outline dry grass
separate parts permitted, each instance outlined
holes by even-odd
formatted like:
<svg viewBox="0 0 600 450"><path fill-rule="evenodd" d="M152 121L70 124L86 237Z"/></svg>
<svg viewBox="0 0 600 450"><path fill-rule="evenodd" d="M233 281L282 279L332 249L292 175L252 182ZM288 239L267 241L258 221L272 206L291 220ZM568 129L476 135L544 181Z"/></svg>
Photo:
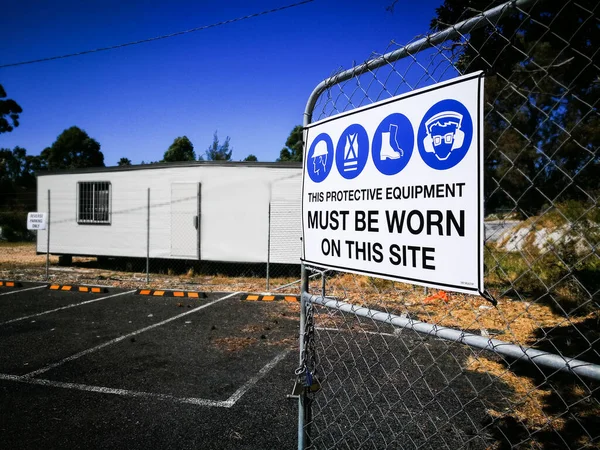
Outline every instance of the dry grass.
<svg viewBox="0 0 600 450"><path fill-rule="evenodd" d="M399 283L350 274L339 274L327 280L327 294L355 305L399 315L406 314L411 318L439 326L463 330L478 334L487 333L492 338L535 348L540 342L540 329L550 330L561 327L585 328L584 322L597 323L599 314L596 310L584 315L567 317L548 305L536 302L534 298L528 301L502 297L496 292L498 303L495 307L482 297L448 293L436 297L438 291L430 290L426 296L424 289ZM579 417L600 417L600 403L575 379L565 388L564 382L540 380L519 373L503 364L474 353L462 365L466 371L487 374L507 387L509 393L505 399L509 404L505 411L489 409L488 414L495 419L511 418L531 432L553 430L566 433L572 433L565 410L569 408L572 415L580 405L587 405L575 414ZM342 329L361 327L351 314L337 314L320 307L316 318L318 326ZM555 412L548 406L558 398L570 405ZM319 292L318 283L313 284L313 293ZM581 446L585 437L575 436ZM600 448L597 442L593 447ZM536 445L534 436L532 446Z"/></svg>
<svg viewBox="0 0 600 450"><path fill-rule="evenodd" d="M350 303L396 314L408 313L410 317L435 325L464 330L487 330L497 339L528 346L533 346L537 342L536 331L540 329L569 325L575 326L589 319L598 319L598 314L594 311L586 315L565 317L546 304L517 300L506 297L497 298L498 303L495 307L482 297L463 294L444 293L448 301L434 297L439 292L431 289L426 296L423 288L416 288L406 284L349 274L332 277L327 284L327 295L337 297Z"/></svg>
<svg viewBox="0 0 600 450"><path fill-rule="evenodd" d="M515 418L530 428L540 429L552 422L554 427L562 428L565 421L558 417L553 420L543 412L543 407L551 393L550 391L537 387L531 379L518 376L501 364L482 357L476 358L470 356L467 360L466 365L467 369L474 372L490 374L507 384L512 390L513 394L510 399L511 407L509 411L498 411L490 408L488 412L493 418L498 418L509 415Z"/></svg>
<svg viewBox="0 0 600 450"><path fill-rule="evenodd" d="M246 337L232 337L212 339L211 341L213 345L223 351L232 352L236 352L240 351L257 344L258 339L248 336Z"/></svg>
<svg viewBox="0 0 600 450"><path fill-rule="evenodd" d="M45 267L46 261L46 254L38 255L36 253L36 247L35 243L17 243L1 242L0 240L0 270L7 270L19 268L40 267ZM50 259L51 264L57 264L58 260L57 256L51 256Z"/></svg>
<svg viewBox="0 0 600 450"><path fill-rule="evenodd" d="M174 274L172 270L164 274L150 273L150 283L146 283L146 273L93 267L97 258L74 257L72 267L58 267L58 257L50 255L50 281L56 283L89 284L99 284L107 286L126 288L136 288L147 287L153 289L171 289L194 290L208 292L264 292L266 288L266 279L262 277L234 277L223 275L209 275L197 274L191 269L182 274ZM36 248L35 243L13 243L1 242L0 247L0 279L12 279L24 281L46 281L46 254L36 255ZM271 277L270 286L273 288L297 281L295 277ZM290 287L286 292L293 292L298 290L298 284Z"/></svg>

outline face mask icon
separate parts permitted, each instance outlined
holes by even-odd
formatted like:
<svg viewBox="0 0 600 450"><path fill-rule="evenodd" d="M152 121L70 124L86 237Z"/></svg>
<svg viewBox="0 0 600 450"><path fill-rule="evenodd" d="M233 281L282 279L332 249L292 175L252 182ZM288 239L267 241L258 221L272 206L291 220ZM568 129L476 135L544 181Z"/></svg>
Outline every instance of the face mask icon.
<svg viewBox="0 0 600 450"><path fill-rule="evenodd" d="M427 134L423 140L424 150L429 153L434 153L437 159L444 162L450 155L453 150L461 148L464 142L465 135L461 128L463 115L454 111L446 111L433 115L425 124Z"/></svg>
<svg viewBox="0 0 600 450"><path fill-rule="evenodd" d="M314 152L312 156L313 164L313 170L315 174L320 174L321 169L323 170L323 174L326 171L327 157L328 156L327 145L325 141L319 141L314 148Z"/></svg>

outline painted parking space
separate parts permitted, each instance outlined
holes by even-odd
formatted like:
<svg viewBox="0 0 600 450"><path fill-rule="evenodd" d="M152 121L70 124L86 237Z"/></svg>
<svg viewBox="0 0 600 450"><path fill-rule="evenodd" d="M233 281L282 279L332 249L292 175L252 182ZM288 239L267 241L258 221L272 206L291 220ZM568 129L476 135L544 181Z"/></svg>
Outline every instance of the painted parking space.
<svg viewBox="0 0 600 450"><path fill-rule="evenodd" d="M0 325L8 322L17 321L22 318L33 316L69 306L83 303L90 300L97 300L108 296L108 294L98 296L97 294L93 296L84 293L74 292L65 292L49 290L47 284L40 285L25 285L20 289L11 291L9 295L0 296ZM118 290L114 289L113 294L125 292L122 288Z"/></svg>
<svg viewBox="0 0 600 450"><path fill-rule="evenodd" d="M153 449L161 450L180 449L287 449L296 447L297 421L297 402L286 398L291 386L289 373L297 366L297 354L290 354L275 366L259 385L250 390L231 408L219 408L168 401L163 401L148 397L132 397L0 380L0 409L11 412L2 416L2 447L13 449L38 449L42 446L48 449L83 448L87 450L122 449L138 450Z"/></svg>
<svg viewBox="0 0 600 450"><path fill-rule="evenodd" d="M56 361L138 330L168 319L181 313L181 309L175 305L174 299L135 296L131 290L92 299L86 294L63 292L54 292L42 290L36 292L43 298L51 298L51 304L46 308L51 312L0 325L0 373L22 375L41 369ZM0 313L5 316L2 310L7 309L15 316L15 305L0 303ZM209 299L195 300L198 306ZM74 307L63 308L70 305Z"/></svg>
<svg viewBox="0 0 600 450"><path fill-rule="evenodd" d="M26 293L14 297L18 304L44 304L49 310L34 318L0 325L0 410L11 412L3 415L2 442L8 448L38 448L41 441L46 448L220 448L292 448L295 444L296 402L288 398L297 361L297 304L242 302L242 294L223 293L209 294L206 299L142 296L126 290L91 303L89 294L41 289L33 293L43 300L29 299ZM0 318L8 311L17 314L11 302L0 303Z"/></svg>
<svg viewBox="0 0 600 450"><path fill-rule="evenodd" d="M230 407L241 396L240 390L252 388L248 383L261 371L267 371L296 348L297 319L284 305L269 304L251 305L239 302L238 295L194 313L189 314L162 326L129 337L99 351L91 352L54 367L38 376L66 383L76 383L113 389L123 389L133 392L152 392L201 403L205 400L216 402L215 406Z"/></svg>
<svg viewBox="0 0 600 450"><path fill-rule="evenodd" d="M0 282L0 301L5 297L13 295L18 292L22 292L36 290L45 288L49 284L47 283L21 282L23 281L2 279Z"/></svg>

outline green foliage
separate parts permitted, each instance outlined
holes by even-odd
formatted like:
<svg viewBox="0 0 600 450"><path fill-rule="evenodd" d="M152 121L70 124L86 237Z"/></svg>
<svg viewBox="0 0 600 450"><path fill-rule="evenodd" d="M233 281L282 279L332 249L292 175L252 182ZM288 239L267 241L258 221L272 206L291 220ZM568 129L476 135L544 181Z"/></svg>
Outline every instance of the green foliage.
<svg viewBox="0 0 600 450"><path fill-rule="evenodd" d="M15 147L12 151L9 149L0 149L0 208L11 208L20 207L35 209L35 193L36 183L35 172L43 170L45 166L44 162L40 157L36 156L27 155L26 150L20 147Z"/></svg>
<svg viewBox="0 0 600 450"><path fill-rule="evenodd" d="M121 167L126 166L131 166L132 164L131 160L125 157L121 157L117 164L117 165Z"/></svg>
<svg viewBox="0 0 600 450"><path fill-rule="evenodd" d="M208 148L205 153L206 160L211 161L230 161L232 156L233 149L230 145L230 138L231 137L227 136L224 143L220 144L217 133L217 131L215 131L212 144ZM202 156L198 159L203 160Z"/></svg>
<svg viewBox="0 0 600 450"><path fill-rule="evenodd" d="M536 2L526 15L517 8L509 9L498 24L502 31L500 36L491 22L485 26L468 34L468 45L456 45L454 49L458 69L462 74L484 69L486 73L485 90L485 132L486 208L491 212L501 207L522 211L529 215L537 214L548 199L555 201L580 200L599 195L597 175L600 171L600 116L596 110L600 97L597 68L594 64L600 44L600 29L589 13L597 8L597 0L582 0L577 6L565 7L563 2ZM505 2L498 0L446 0L436 10L437 16L431 23L432 30L436 31Z"/></svg>
<svg viewBox="0 0 600 450"><path fill-rule="evenodd" d="M83 130L74 126L63 131L52 145L42 151L41 157L47 161L47 166L49 170L66 169L71 169L93 167L104 167L104 156L100 150L100 144Z"/></svg>
<svg viewBox="0 0 600 450"><path fill-rule="evenodd" d="M252 154L250 154L242 161L246 161L257 162L258 160L256 156Z"/></svg>
<svg viewBox="0 0 600 450"><path fill-rule="evenodd" d="M6 91L0 83L0 133L10 132L19 125L19 116L22 112L22 108L12 99L1 100L7 97Z"/></svg>
<svg viewBox="0 0 600 450"><path fill-rule="evenodd" d="M164 162L191 161L196 161L196 156L193 145L186 135L182 137L177 137L170 146L164 154L163 159Z"/></svg>
<svg viewBox="0 0 600 450"><path fill-rule="evenodd" d="M0 227L2 230L1 238L10 242L31 241L36 236L28 230L26 225L27 221L27 211L21 210L15 210L13 211L0 211Z"/></svg>
<svg viewBox="0 0 600 450"><path fill-rule="evenodd" d="M303 138L303 128L300 124L294 127L286 141L285 146L280 152L280 155L276 162L286 162L290 161L295 162L303 162L303 149L304 145Z"/></svg>

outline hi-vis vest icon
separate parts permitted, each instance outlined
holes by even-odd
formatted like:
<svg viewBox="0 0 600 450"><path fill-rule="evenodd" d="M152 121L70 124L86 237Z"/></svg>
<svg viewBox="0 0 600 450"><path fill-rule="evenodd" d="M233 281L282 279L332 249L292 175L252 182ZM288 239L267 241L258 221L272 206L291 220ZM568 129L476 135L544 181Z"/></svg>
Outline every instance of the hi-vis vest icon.
<svg viewBox="0 0 600 450"><path fill-rule="evenodd" d="M344 151L344 156L343 171L353 171L357 170L358 160L358 154L359 150L358 145L358 138L357 140L358 133L356 133L347 135Z"/></svg>
<svg viewBox="0 0 600 450"><path fill-rule="evenodd" d="M423 145L426 152L430 153L434 153L438 160L445 161L450 155L452 151L462 147L465 138L465 134L461 129L463 115L454 111L444 111L431 117L425 124L427 134L423 140Z"/></svg>

